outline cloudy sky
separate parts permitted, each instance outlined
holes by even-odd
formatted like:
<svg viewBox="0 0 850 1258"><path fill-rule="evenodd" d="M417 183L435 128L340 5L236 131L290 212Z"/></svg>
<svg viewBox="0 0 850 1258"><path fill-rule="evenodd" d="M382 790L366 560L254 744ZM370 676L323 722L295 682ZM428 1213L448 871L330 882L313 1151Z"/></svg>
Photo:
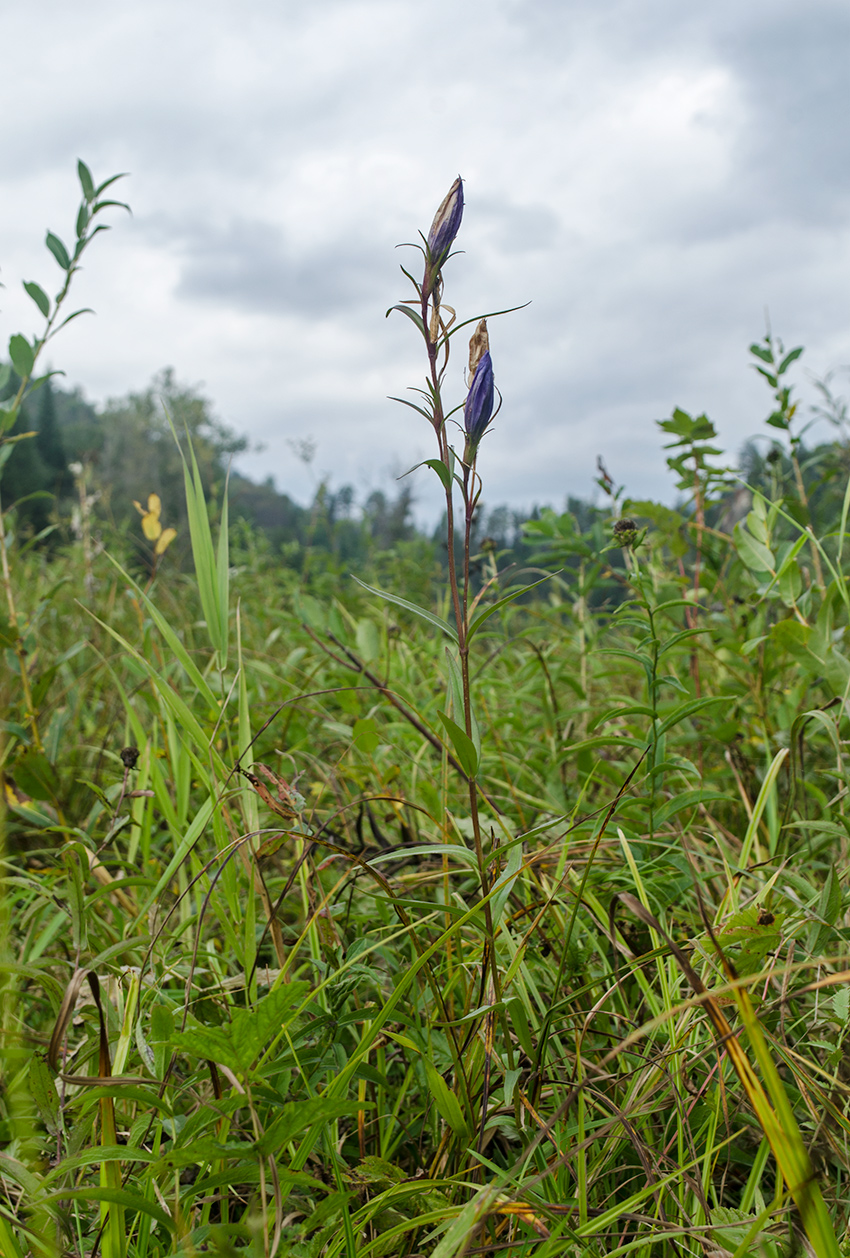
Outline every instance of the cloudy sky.
<svg viewBox="0 0 850 1258"><path fill-rule="evenodd" d="M633 495L671 495L655 423L677 405L712 416L731 452L762 427L770 396L748 365L747 344L764 333L765 309L785 344L807 346L797 377L804 400L813 395L805 369L819 375L850 362L850 9L845 0L712 0L701 7L663 0L183 0L32 0L4 11L4 159L0 168L0 338L39 327L21 280L55 286L60 273L42 245L46 227L70 238L77 204L75 158L84 157L97 177L128 170L120 190L134 210L93 246L75 296L98 312L68 328L54 344L51 362L95 401L142 388L166 364L186 383L201 385L221 418L265 447L243 458L242 469L305 500L312 485L289 442L312 438L318 448L312 473L368 491L433 452L430 429L386 397L421 383L424 369L412 324L384 312L407 293L395 246L424 230L456 174L464 177L467 209L444 296L464 316L530 301L530 307L491 324L491 350L504 406L481 452L487 500L523 506L591 492L597 453ZM415 483L420 510L427 515L436 501L425 470ZM463 399L462 352L449 370L452 397Z"/></svg>

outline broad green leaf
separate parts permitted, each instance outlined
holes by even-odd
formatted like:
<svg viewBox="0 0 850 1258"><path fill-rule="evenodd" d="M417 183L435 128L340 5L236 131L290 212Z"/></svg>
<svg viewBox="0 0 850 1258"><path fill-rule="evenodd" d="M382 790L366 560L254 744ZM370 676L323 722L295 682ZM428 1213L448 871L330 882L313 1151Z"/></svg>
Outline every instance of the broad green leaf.
<svg viewBox="0 0 850 1258"><path fill-rule="evenodd" d="M379 659L381 651L381 642L379 628L372 619L364 618L359 620L356 629L356 641L359 654L365 662L370 663Z"/></svg>
<svg viewBox="0 0 850 1258"><path fill-rule="evenodd" d="M739 556L747 568L757 573L774 573L776 569L776 560L768 547L756 539L739 524L735 525L733 534L736 548Z"/></svg>
<svg viewBox="0 0 850 1258"><path fill-rule="evenodd" d="M380 743L380 738L376 723L373 718L361 718L356 721L353 728L352 741L362 751L367 755L373 755Z"/></svg>
<svg viewBox="0 0 850 1258"><path fill-rule="evenodd" d="M310 991L310 984L303 981L280 985L259 1001L254 1009L233 1009L230 1022L219 1026L204 1026L197 1024L184 1031L175 1032L171 1042L177 1051L218 1062L245 1076L265 1046L282 1032L287 1013Z"/></svg>
<svg viewBox="0 0 850 1258"><path fill-rule="evenodd" d="M13 366L17 374L23 379L29 378L32 372L34 364L34 352L32 347L25 337L19 334L15 334L10 337L9 344L9 355Z"/></svg>

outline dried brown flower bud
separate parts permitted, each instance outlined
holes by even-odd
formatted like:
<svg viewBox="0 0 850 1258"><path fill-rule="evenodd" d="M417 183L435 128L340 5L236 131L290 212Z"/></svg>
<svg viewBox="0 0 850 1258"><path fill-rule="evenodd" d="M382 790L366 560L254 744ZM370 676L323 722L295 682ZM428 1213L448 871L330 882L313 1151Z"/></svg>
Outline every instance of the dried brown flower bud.
<svg viewBox="0 0 850 1258"><path fill-rule="evenodd" d="M469 347L469 379L473 378L479 362L485 353L489 351L489 338L486 319L481 319L476 328L470 340Z"/></svg>

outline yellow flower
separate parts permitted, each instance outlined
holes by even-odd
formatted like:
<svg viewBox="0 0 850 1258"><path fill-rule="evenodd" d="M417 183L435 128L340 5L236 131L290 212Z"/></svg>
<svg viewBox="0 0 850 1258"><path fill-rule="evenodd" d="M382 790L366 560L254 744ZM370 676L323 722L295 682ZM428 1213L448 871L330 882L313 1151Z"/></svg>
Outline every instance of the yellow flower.
<svg viewBox="0 0 850 1258"><path fill-rule="evenodd" d="M176 536L176 531L173 527L163 530L160 520L162 505L159 496L155 493L151 493L147 500L147 511L139 502L134 500L134 505L142 517L142 526L145 537L150 541L156 541L155 556L161 556Z"/></svg>

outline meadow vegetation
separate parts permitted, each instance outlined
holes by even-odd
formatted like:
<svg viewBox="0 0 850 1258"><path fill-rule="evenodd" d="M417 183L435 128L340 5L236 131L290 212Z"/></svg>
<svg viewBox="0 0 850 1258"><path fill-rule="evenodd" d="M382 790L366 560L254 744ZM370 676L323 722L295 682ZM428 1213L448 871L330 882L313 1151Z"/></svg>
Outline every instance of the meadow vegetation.
<svg viewBox="0 0 850 1258"><path fill-rule="evenodd" d="M708 418L674 410L659 434L677 483L677 506L628 499L600 463L601 509L539 510L509 546L481 523L488 427L498 404L486 320L455 313L442 297L464 201L457 181L405 267L411 298L395 308L422 342L425 386L402 399L433 432L433 458L415 474L439 477L447 500L443 545L415 533L401 499L359 519L326 488L278 535L244 508L235 523L224 473L235 441L167 377L154 392L92 416L37 375L44 346L63 320L74 271L108 205L83 164L75 250L47 236L64 283L56 299L28 284L46 328L37 339L12 336L2 393L0 763L3 797L0 921L0 1252L4 1257L151 1258L205 1253L292 1257L728 1255L850 1254L848 862L848 448L841 401L823 384L823 413L836 424L836 441L809 449L791 381L800 355L769 334L751 348L770 395L770 447L733 471Z"/></svg>

